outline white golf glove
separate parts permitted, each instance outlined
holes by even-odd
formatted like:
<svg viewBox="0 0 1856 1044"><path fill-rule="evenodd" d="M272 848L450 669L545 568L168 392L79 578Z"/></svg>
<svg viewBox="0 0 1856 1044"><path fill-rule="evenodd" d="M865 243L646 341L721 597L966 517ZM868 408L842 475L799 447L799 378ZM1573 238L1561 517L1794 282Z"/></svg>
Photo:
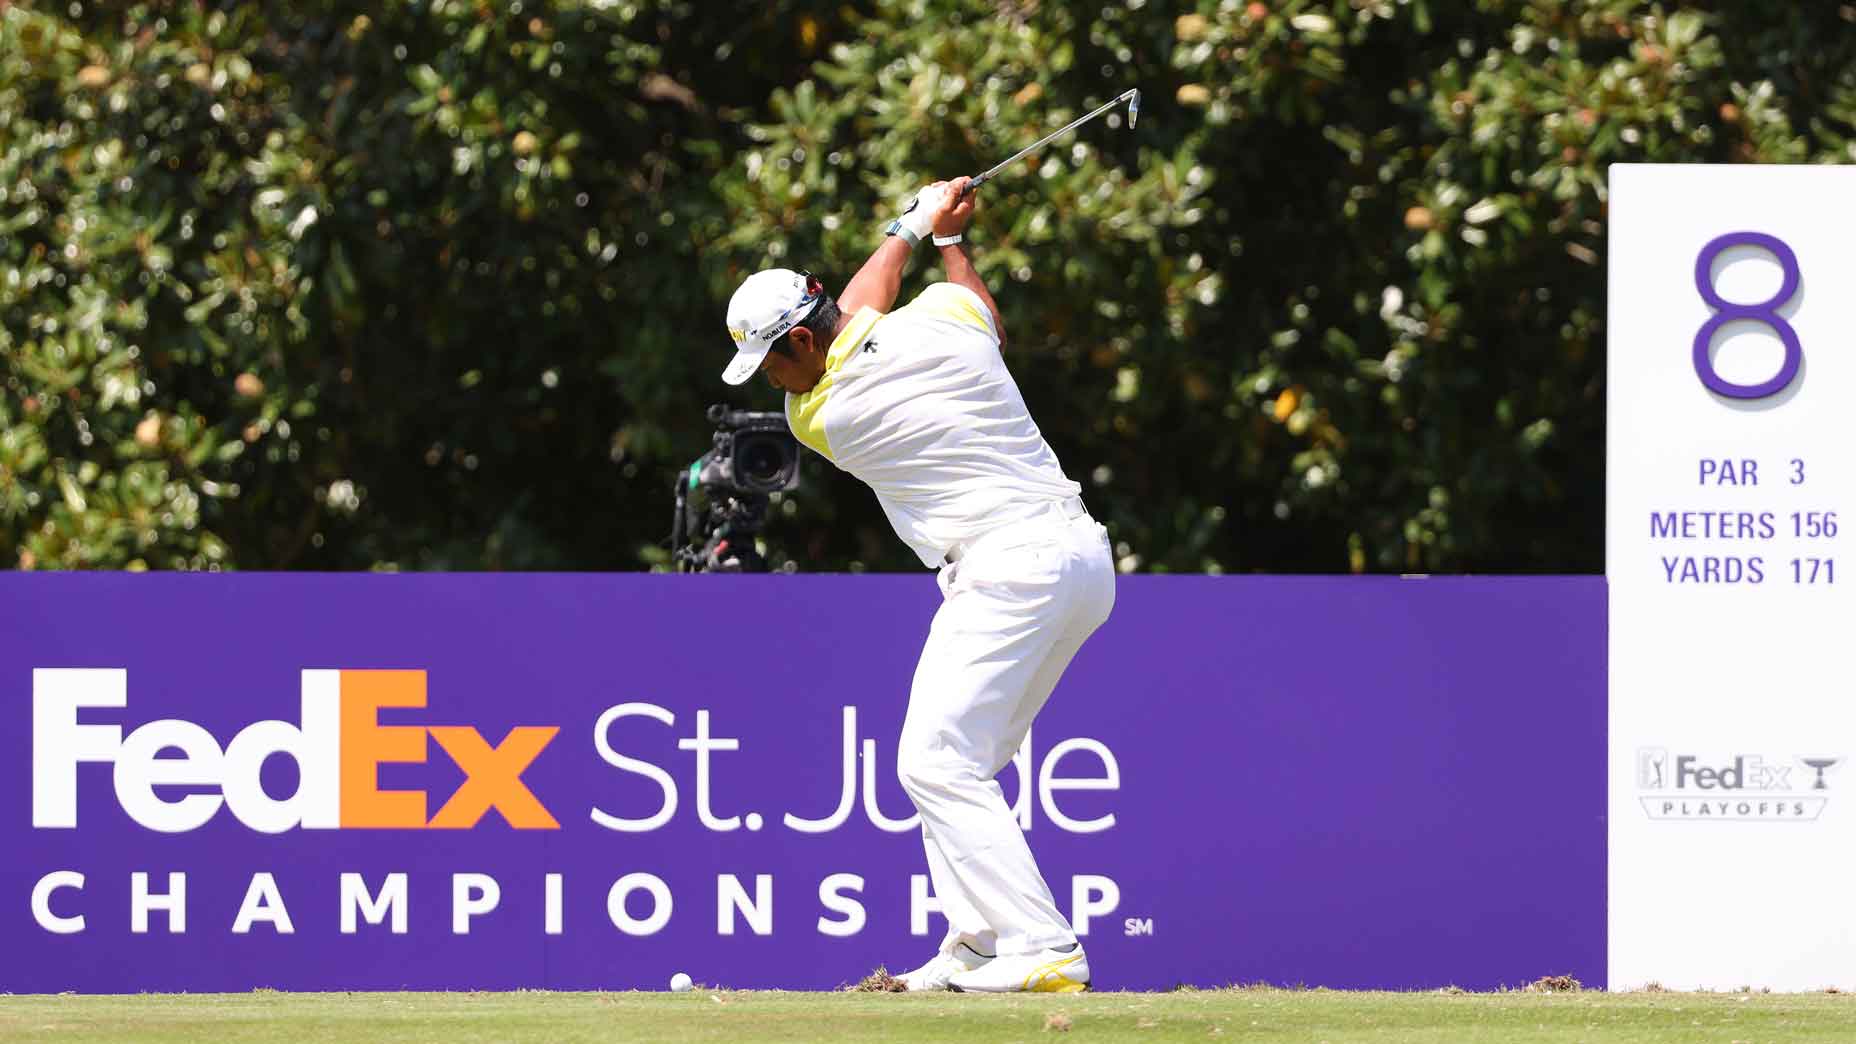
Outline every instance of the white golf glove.
<svg viewBox="0 0 1856 1044"><path fill-rule="evenodd" d="M917 193L905 208L901 216L892 221L886 230L886 234L904 236L911 246L930 235L935 213L946 203L947 189L945 183L927 186Z"/></svg>

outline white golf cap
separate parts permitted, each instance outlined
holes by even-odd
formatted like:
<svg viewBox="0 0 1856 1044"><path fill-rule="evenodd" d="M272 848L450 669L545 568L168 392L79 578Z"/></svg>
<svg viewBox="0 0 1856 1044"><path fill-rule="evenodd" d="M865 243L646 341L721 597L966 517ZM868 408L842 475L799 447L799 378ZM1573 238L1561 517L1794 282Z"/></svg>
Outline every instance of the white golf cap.
<svg viewBox="0 0 1856 1044"><path fill-rule="evenodd" d="M728 307L726 322L729 334L737 348L736 354L723 373L723 380L732 386L744 383L756 372L772 343L808 316L822 297L822 285L808 273L778 268L760 271L748 277L733 294Z"/></svg>

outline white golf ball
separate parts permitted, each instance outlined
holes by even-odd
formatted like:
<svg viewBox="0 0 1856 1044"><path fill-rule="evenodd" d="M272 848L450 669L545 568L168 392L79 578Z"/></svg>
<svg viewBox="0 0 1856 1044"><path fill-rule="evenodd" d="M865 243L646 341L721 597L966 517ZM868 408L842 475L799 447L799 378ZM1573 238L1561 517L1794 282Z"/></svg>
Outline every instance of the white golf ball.
<svg viewBox="0 0 1856 1044"><path fill-rule="evenodd" d="M671 977L670 988L673 992L686 992L692 989L693 985L691 977L687 973L678 972Z"/></svg>

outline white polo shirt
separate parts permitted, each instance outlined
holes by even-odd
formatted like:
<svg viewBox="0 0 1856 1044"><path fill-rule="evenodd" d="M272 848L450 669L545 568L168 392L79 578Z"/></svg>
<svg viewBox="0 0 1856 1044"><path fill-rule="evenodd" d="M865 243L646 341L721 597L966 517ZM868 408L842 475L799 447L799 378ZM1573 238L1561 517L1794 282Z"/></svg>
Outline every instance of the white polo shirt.
<svg viewBox="0 0 1856 1044"><path fill-rule="evenodd" d="M1026 517L1080 493L1080 486L1066 477L1053 451L1043 438L1001 356L999 337L983 300L970 289L950 282L929 286L909 304L888 314L861 308L829 347L825 374L810 392L785 397L788 423L800 441L871 487L895 530L929 568L940 567L947 550L1001 524Z"/></svg>

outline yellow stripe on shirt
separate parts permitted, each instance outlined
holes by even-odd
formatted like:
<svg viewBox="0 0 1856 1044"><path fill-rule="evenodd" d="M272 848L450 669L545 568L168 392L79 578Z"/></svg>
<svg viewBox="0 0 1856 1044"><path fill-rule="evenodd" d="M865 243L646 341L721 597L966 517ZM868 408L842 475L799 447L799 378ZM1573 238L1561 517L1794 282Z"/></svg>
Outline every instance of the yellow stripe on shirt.
<svg viewBox="0 0 1856 1044"><path fill-rule="evenodd" d="M835 464L836 460L830 448L824 426L823 408L842 364L865 339L876 322L884 315L874 308L860 308L835 339L828 350L825 371L816 385L804 394L786 396L786 414L790 429L801 442Z"/></svg>
<svg viewBox="0 0 1856 1044"><path fill-rule="evenodd" d="M928 286L909 304L905 310L965 325L974 327L990 336L995 336L990 319L977 295L969 289L953 283L944 282Z"/></svg>

